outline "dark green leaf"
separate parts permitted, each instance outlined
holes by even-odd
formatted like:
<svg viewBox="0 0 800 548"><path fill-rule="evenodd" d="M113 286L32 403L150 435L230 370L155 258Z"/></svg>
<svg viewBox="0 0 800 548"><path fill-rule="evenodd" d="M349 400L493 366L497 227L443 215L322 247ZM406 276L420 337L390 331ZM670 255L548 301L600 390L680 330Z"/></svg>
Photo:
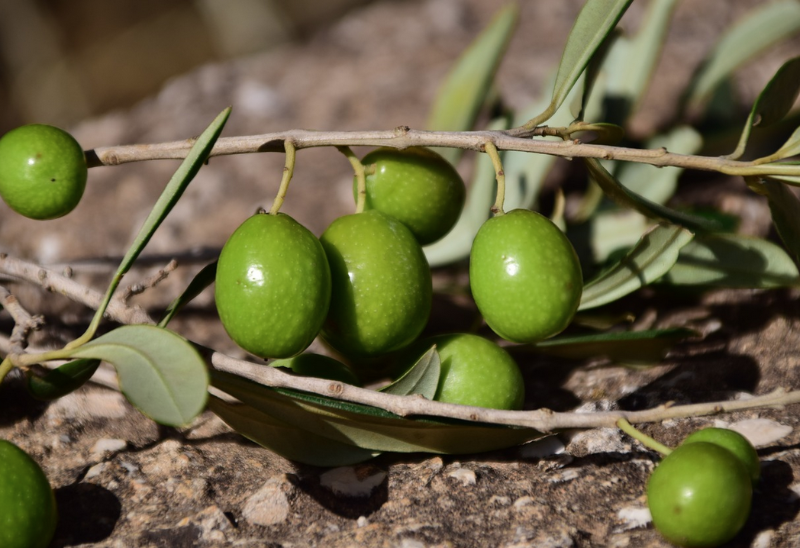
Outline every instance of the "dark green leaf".
<svg viewBox="0 0 800 548"><path fill-rule="evenodd" d="M689 108L696 108L709 97L712 91L738 67L765 49L800 30L800 3L795 0L784 0L761 4L741 18L725 32L693 78L686 99Z"/></svg>
<svg viewBox="0 0 800 548"><path fill-rule="evenodd" d="M83 386L94 374L101 362L95 359L78 359L66 363L48 372L41 377L29 372L27 382L28 390L34 398L46 401L54 400L64 396Z"/></svg>
<svg viewBox="0 0 800 548"><path fill-rule="evenodd" d="M558 337L537 343L533 347L529 347L532 351L569 359L585 359L599 357L605 357L617 362L630 363L652 363L660 361L671 347L681 340L698 335L694 331L682 328L626 332L617 332L580 336ZM509 348L512 352L514 347Z"/></svg>
<svg viewBox="0 0 800 548"><path fill-rule="evenodd" d="M678 261L662 280L675 285L699 285L724 287L767 288L793 286L799 283L797 267L787 253L780 247L765 240L729 234L710 234L697 237L681 250Z"/></svg>
<svg viewBox="0 0 800 548"><path fill-rule="evenodd" d="M228 403L212 395L208 402L209 409L240 434L260 445L288 459L310 465L328 467L343 466L359 463L377 456L380 452L360 448L352 444L335 441L293 426L246 405Z"/></svg>
<svg viewBox="0 0 800 548"><path fill-rule="evenodd" d="M379 409L304 393L284 390L278 391L234 375L214 370L212 379L214 386L273 418L323 437L343 443L350 443L362 448L378 451L447 453L451 454L472 453L510 447L542 436L533 429L505 427L472 423L425 419L408 419L395 416Z"/></svg>
<svg viewBox="0 0 800 548"><path fill-rule="evenodd" d="M404 375L392 383L382 388L381 391L391 394L403 396L414 394L421 395L428 399L432 400L436 393L438 387L440 375L440 358L435 345L424 354L420 358Z"/></svg>
<svg viewBox="0 0 800 548"><path fill-rule="evenodd" d="M201 269L181 295L172 302L167 308L158 325L161 327L166 327L176 313L208 287L215 282L217 264L216 260Z"/></svg>
<svg viewBox="0 0 800 548"><path fill-rule="evenodd" d="M637 245L615 265L590 281L584 287L579 311L604 305L632 292L660 278L676 263L680 249L693 239L693 234L686 229L675 225L659 225L643 236Z"/></svg>
<svg viewBox="0 0 800 548"><path fill-rule="evenodd" d="M765 180L762 187L766 190L773 223L785 246L794 257L795 261L800 261L800 199L788 188L782 183L775 181Z"/></svg>
<svg viewBox="0 0 800 548"><path fill-rule="evenodd" d="M195 348L187 341L173 332L163 328L147 325L130 325L120 327L88 343L69 352L71 357L100 359L110 363L117 369L122 393L143 413L161 424L177 426L187 424L202 411L206 403L208 383L208 372L204 361Z"/></svg>
<svg viewBox="0 0 800 548"><path fill-rule="evenodd" d="M617 23L633 0L588 0L580 12L570 33L561 59L552 94L552 99L546 109L526 123L524 127L533 128L550 119L565 100L592 57L607 37L614 29Z"/></svg>
<svg viewBox="0 0 800 548"><path fill-rule="evenodd" d="M438 93L431 111L427 125L428 129L436 131L466 131L472 129L480 109L484 104L493 80L516 24L519 8L513 3L508 5L497 13L492 21L461 56L452 69ZM461 149L449 148L436 150L455 165L462 154Z"/></svg>
<svg viewBox="0 0 800 548"><path fill-rule="evenodd" d="M790 110L800 93L800 57L795 57L782 65L758 96L753 106L746 122L736 149L727 157L738 160L744 153L753 126L765 127L780 121Z"/></svg>

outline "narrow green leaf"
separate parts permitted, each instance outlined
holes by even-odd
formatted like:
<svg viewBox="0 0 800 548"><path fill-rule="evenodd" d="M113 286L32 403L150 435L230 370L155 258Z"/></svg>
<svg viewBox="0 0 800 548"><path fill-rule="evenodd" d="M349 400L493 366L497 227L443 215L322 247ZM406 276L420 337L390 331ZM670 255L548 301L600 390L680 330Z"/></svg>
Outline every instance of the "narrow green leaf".
<svg viewBox="0 0 800 548"><path fill-rule="evenodd" d="M465 259L469 256L470 250L475 236L482 225L489 217L491 207L495 200L496 186L495 170L488 154L477 154L472 180L469 186L466 202L461 214L453 229L440 240L422 248L431 267L441 266ZM502 130L509 128L509 121L503 117L493 121L489 126L488 130ZM501 158L505 158L505 153L500 152Z"/></svg>
<svg viewBox="0 0 800 548"><path fill-rule="evenodd" d="M94 374L101 362L95 359L78 359L66 363L48 372L41 377L29 372L27 379L27 386L30 393L36 399L47 401L55 400L68 394L83 386Z"/></svg>
<svg viewBox="0 0 800 548"><path fill-rule="evenodd" d="M406 395L416 394L421 395L428 399L432 400L436 393L438 387L440 376L440 358L435 345L419 358L415 364L398 379L392 383L382 388L381 391L392 394L405 396Z"/></svg>
<svg viewBox="0 0 800 548"><path fill-rule="evenodd" d="M738 159L744 154L752 127L756 126L765 127L780 121L788 114L800 93L800 57L795 57L782 65L760 93L753 106L746 122L736 149L727 158Z"/></svg>
<svg viewBox="0 0 800 548"><path fill-rule="evenodd" d="M588 0L580 12L570 33L561 59L552 94L552 99L546 109L526 123L524 127L533 128L550 119L564 101L596 51L602 44L606 38L615 28L617 23L633 0Z"/></svg>
<svg viewBox="0 0 800 548"><path fill-rule="evenodd" d="M681 250L678 261L662 280L668 283L678 285L696 285L726 287L759 288L767 288L795 286L800 282L797 267L787 253L780 247L766 240L730 234L709 234L697 237Z"/></svg>
<svg viewBox="0 0 800 548"><path fill-rule="evenodd" d="M714 89L738 67L765 49L800 30L800 3L795 0L783 0L761 4L741 18L726 31L693 77L687 92L686 103L691 108L696 108L710 96Z"/></svg>
<svg viewBox="0 0 800 548"><path fill-rule="evenodd" d="M656 280L665 274L677 262L679 250L692 240L693 234L686 229L676 225L662 225L657 226L642 237L638 244L624 257L612 267L590 281L584 287L579 310L584 310L601 306L618 299Z"/></svg>
<svg viewBox="0 0 800 548"><path fill-rule="evenodd" d="M359 447L377 451L445 453L449 454L472 453L509 447L543 436L539 432L529 429L439 420L401 418L381 410L306 393L273 389L228 373L213 371L212 376L214 386L252 407L274 418L317 435L343 443L351 443Z"/></svg>
<svg viewBox="0 0 800 548"><path fill-rule="evenodd" d="M800 199L788 188L782 183L775 181L765 180L762 187L766 190L773 223L786 248L793 256L796 262L800 261Z"/></svg>
<svg viewBox="0 0 800 548"><path fill-rule="evenodd" d="M663 359L669 349L681 340L698 335L694 331L683 328L626 332L615 332L581 336L559 337L540 342L529 348L535 352L570 359L586 359L600 357L605 357L617 362L630 363L654 363Z"/></svg>
<svg viewBox="0 0 800 548"><path fill-rule="evenodd" d="M438 131L464 131L472 129L480 109L484 104L493 80L516 24L519 9L513 2L500 10L489 24L464 52L454 66L438 92L427 123L428 129ZM449 148L436 150L452 163L456 164L462 152L460 149Z"/></svg>
<svg viewBox="0 0 800 548"><path fill-rule="evenodd" d="M240 434L254 442L288 459L313 466L330 467L343 466L360 463L377 456L380 452L360 448L352 444L335 441L293 426L246 405L228 403L212 395L208 402L209 409Z"/></svg>
<svg viewBox="0 0 800 548"><path fill-rule="evenodd" d="M70 357L92 358L109 362L117 369L122 393L144 414L161 424L177 426L187 424L203 410L206 402L209 377L205 363L195 348L187 341L172 331L151 325L126 325L118 328L82 346L70 351Z"/></svg>
<svg viewBox="0 0 800 548"><path fill-rule="evenodd" d="M176 313L184 307L189 302L195 298L215 281L217 265L217 261L213 261L202 268L189 284L182 294L173 301L167 308L158 324L161 327L166 327Z"/></svg>
<svg viewBox="0 0 800 548"><path fill-rule="evenodd" d="M769 157L771 161L782 160L780 159L788 158L800 154L800 125L781 147L781 148Z"/></svg>
<svg viewBox="0 0 800 548"><path fill-rule="evenodd" d="M599 160L586 157L585 162L592 178L603 190L606 195L622 207L630 208L648 217L661 221L682 225L693 231L709 231L718 230L722 227L715 221L676 211L646 199L629 190L613 177L601 164Z"/></svg>

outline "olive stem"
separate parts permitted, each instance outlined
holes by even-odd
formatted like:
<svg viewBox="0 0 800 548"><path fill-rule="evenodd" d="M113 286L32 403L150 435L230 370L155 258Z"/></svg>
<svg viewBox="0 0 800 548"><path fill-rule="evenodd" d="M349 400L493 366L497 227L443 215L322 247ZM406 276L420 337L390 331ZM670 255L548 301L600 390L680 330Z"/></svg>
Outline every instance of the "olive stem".
<svg viewBox="0 0 800 548"><path fill-rule="evenodd" d="M7 356L0 364L0 383L2 383L7 374L13 369L14 365L10 359Z"/></svg>
<svg viewBox="0 0 800 548"><path fill-rule="evenodd" d="M286 158L279 190L274 200L271 208L268 214L277 215L284 202L288 189L289 184L293 176L296 159L296 148L291 140L289 139L284 141L284 145Z"/></svg>
<svg viewBox="0 0 800 548"><path fill-rule="evenodd" d="M665 456L669 455L672 451L672 449L641 432L634 427L625 418L621 418L617 420L616 424L620 429L631 437L638 441L643 445Z"/></svg>
<svg viewBox="0 0 800 548"><path fill-rule="evenodd" d="M500 216L504 214L505 182L505 176L501 159L498 152L497 148L493 142L487 141L485 144L485 151L489 156L494 167L497 184L497 191L495 204L492 206L491 211L495 216Z"/></svg>
<svg viewBox="0 0 800 548"><path fill-rule="evenodd" d="M354 171L357 183L357 200L355 213L359 213L363 212L366 205L366 171L365 167L358 158L348 146L337 146L336 148L347 157ZM374 165L371 170L374 174Z"/></svg>

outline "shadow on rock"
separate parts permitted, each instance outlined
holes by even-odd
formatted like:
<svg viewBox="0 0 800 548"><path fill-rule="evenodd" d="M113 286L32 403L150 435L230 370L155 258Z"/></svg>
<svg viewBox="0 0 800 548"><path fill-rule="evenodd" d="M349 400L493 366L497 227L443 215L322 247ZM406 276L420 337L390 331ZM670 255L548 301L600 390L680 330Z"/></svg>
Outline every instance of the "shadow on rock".
<svg viewBox="0 0 800 548"><path fill-rule="evenodd" d="M29 393L25 385L26 380L21 370L12 370L0 386L0 426L8 426L27 418L32 422L39 418L47 408L50 402L45 402L34 399Z"/></svg>
<svg viewBox="0 0 800 548"><path fill-rule="evenodd" d="M795 492L789 489L794 480L794 476L790 465L779 460L762 461L762 477L753 494L752 508L750 516L743 530L731 543L731 547L743 547L756 546L755 539L762 531L776 531L782 524L794 521L800 511L800 501ZM782 545L779 539L773 539L773 545Z"/></svg>
<svg viewBox="0 0 800 548"><path fill-rule="evenodd" d="M52 547L57 548L80 545L102 541L110 536L121 514L121 504L118 498L110 491L100 486L89 483L78 483L59 488L55 492L59 515L59 521Z"/></svg>
<svg viewBox="0 0 800 548"><path fill-rule="evenodd" d="M360 465L331 469L318 474L314 473L293 477L292 481L297 488L312 498L319 504L333 513L348 519L356 519L369 516L381 508L388 499L388 475L385 470L370 463Z"/></svg>

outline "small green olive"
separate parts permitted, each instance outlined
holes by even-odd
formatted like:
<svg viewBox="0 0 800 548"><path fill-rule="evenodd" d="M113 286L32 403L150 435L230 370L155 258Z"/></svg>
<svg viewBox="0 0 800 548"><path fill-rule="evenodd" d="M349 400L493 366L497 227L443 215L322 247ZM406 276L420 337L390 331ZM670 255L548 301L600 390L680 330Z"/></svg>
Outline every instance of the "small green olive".
<svg viewBox="0 0 800 548"><path fill-rule="evenodd" d="M732 452L736 457L740 459L749 473L753 486L757 484L760 477L761 469L759 458L755 449L746 438L737 432L729 429L721 428L707 428L696 431L685 438L682 444L692 443L701 441L715 444L725 448Z"/></svg>
<svg viewBox="0 0 800 548"><path fill-rule="evenodd" d="M580 265L574 248L564 234L546 217L528 210L517 209L485 221L474 240L470 258L470 281L472 293L477 306L489 326L504 339L520 343L532 343L551 337L566 328L577 310L582 292L582 277Z"/></svg>
<svg viewBox="0 0 800 548"><path fill-rule="evenodd" d="M0 140L0 196L15 211L29 218L40 220L54 219L66 215L78 205L85 190L88 169L82 148L70 134L58 128L49 125L34 124L19 127L6 133Z"/></svg>
<svg viewBox="0 0 800 548"><path fill-rule="evenodd" d="M331 286L330 272L325 254L319 241L311 232L287 215L258 213L245 221L231 236L221 251L217 266L215 296L217 309L222 323L231 338L242 348L260 357L286 358L301 352L310 345L320 330L329 306Z"/></svg>

